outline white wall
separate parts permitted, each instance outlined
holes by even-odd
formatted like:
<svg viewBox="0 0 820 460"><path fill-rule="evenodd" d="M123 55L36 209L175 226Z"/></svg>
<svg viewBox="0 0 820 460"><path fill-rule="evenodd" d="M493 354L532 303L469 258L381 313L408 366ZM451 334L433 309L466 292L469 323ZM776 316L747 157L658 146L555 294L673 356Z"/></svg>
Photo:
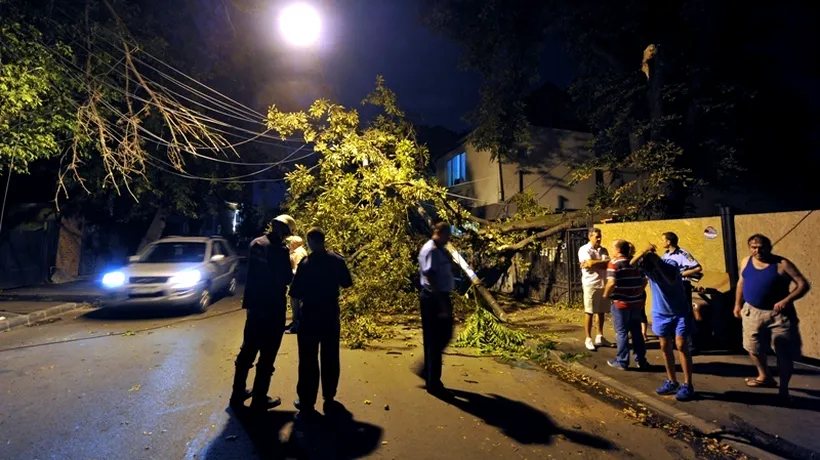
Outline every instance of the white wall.
<svg viewBox="0 0 820 460"><path fill-rule="evenodd" d="M595 190L595 178L592 177L570 187L569 182L572 176L568 163L575 161L579 162L591 158L587 145L591 138L591 134L546 128L533 128L532 141L535 147L525 161L520 164L505 162L501 165L505 200L522 190L519 171L523 172L523 185L525 190L529 189L534 191L541 205L556 211L559 204L559 197L565 197L565 207L572 209L579 209L587 206L587 198ZM488 150L478 151L468 141L435 161L439 183L447 184L447 161L461 152L466 152L467 176L465 182L449 188L452 193L475 198L472 202L473 206L483 206L501 202L498 162L491 158L491 154Z"/></svg>

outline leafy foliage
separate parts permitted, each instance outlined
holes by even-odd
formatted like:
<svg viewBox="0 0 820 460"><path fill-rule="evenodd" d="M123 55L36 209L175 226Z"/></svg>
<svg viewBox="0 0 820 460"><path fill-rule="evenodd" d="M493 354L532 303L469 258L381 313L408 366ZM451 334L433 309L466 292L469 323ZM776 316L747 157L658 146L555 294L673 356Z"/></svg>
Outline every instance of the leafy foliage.
<svg viewBox="0 0 820 460"><path fill-rule="evenodd" d="M510 353L520 353L525 351L525 341L528 335L521 331L511 329L505 326L494 316L482 308L477 307L473 315L468 318L463 329L456 338L455 346L477 348L486 354L499 351Z"/></svg>
<svg viewBox="0 0 820 460"><path fill-rule="evenodd" d="M425 173L428 157L427 149L416 142L413 129L398 107L395 94L384 86L383 80L379 77L375 90L364 102L382 108L382 113L365 127L361 127L358 112L324 100L317 100L307 111L286 113L274 106L269 109L268 126L283 136L301 135L320 155L318 163L311 168L301 166L285 175L290 190L282 209L296 218L300 231L304 234L311 226L320 226L326 231L328 247L345 256L355 279L356 289L345 291L342 300L344 320L355 320L365 314L412 311L417 305L417 295L414 286L417 270L416 253L427 237L423 226L415 216L420 202L434 203L441 218L456 220L466 218L466 211L455 204L445 205L446 190L431 180Z"/></svg>
<svg viewBox="0 0 820 460"><path fill-rule="evenodd" d="M14 171L26 173L31 162L56 155L60 150L60 140L70 135L73 128L71 107L67 98L73 89L70 81L60 72L57 54L67 59L71 57L73 50L62 44L56 44L54 54L44 51L42 34L35 28L9 19L4 8L0 8L0 42L2 46L0 53L0 134L0 171L12 163Z"/></svg>
<svg viewBox="0 0 820 460"><path fill-rule="evenodd" d="M742 62L749 50L739 47L735 27L754 35L755 13L739 13L730 2L685 0L658 3L641 0L621 2L550 0L545 2L462 0L428 0L428 24L464 45L464 65L485 77L481 103L471 119L476 125L476 140L482 147L509 154L524 140L528 123L522 107L543 59L541 52L549 41L562 43L573 58L577 77L569 89L580 115L594 135L595 160L576 166L576 181L602 171L606 180L592 198L593 208L617 209L629 218L684 214L686 202L707 184L724 189L737 184L738 173L749 167L751 157L743 150L760 148L747 140L758 133L743 127L757 124L742 115L752 104L756 94L752 80L754 61ZM659 64L641 63L641 53L646 50Z"/></svg>

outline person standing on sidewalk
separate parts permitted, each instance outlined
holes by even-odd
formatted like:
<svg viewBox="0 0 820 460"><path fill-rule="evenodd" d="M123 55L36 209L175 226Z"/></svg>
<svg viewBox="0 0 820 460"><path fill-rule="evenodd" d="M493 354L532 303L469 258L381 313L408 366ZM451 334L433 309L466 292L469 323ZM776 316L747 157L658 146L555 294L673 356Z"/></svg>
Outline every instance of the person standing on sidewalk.
<svg viewBox="0 0 820 460"><path fill-rule="evenodd" d="M242 406L245 400L252 396L251 409L263 411L277 406L282 403L279 397L272 398L267 395L274 370L274 363L280 347L285 327L287 303L286 298L287 289L293 278L288 250L283 242L295 225L294 219L286 214L275 217L271 234L254 239L249 247L247 280L242 305L247 312L242 346L235 362L235 374L230 404L235 407ZM248 374L258 353L259 357L252 392L245 388Z"/></svg>
<svg viewBox="0 0 820 460"><path fill-rule="evenodd" d="M287 238L286 241L290 254L290 259L293 273L295 275L298 265L303 258L307 256L307 252L304 247L304 243L301 237L293 235ZM290 301L292 313L292 321L285 333L292 334L296 334L298 330L301 306L301 300L298 299L291 296Z"/></svg>
<svg viewBox="0 0 820 460"><path fill-rule="evenodd" d="M602 234L600 229L591 228L588 233L589 242L581 247L578 252L578 258L581 266L583 295L585 314L585 328L586 336L585 345L588 350L594 351L601 346L607 347L612 345L603 337L603 331L605 319L605 315L610 309L609 301L604 296L604 284L609 256L607 250L601 246ZM598 333L593 342L592 336L593 316L597 316Z"/></svg>
<svg viewBox="0 0 820 460"><path fill-rule="evenodd" d="M444 221L435 225L432 238L423 245L418 256L421 282L420 305L423 333L424 365L421 375L425 379L427 392L435 396L448 397L449 393L441 382L442 366L442 355L453 335L454 321L451 295L455 285L451 255L446 248L451 235L450 225Z"/></svg>
<svg viewBox="0 0 820 460"><path fill-rule="evenodd" d="M810 285L795 265L786 258L772 254L772 243L768 237L756 233L747 240L751 255L744 262L736 290L736 300L733 314L742 320L743 336L743 346L748 352L758 372L758 377L747 382L748 387L777 387L777 383L771 375L766 360L766 353L769 347L775 351L780 380L779 385L779 395L787 401L789 397L789 382L792 376L794 359L801 355L801 339L798 327L798 320L794 303L809 291ZM792 282L796 288L791 289Z"/></svg>
<svg viewBox="0 0 820 460"><path fill-rule="evenodd" d="M692 330L693 317L691 304L687 303L685 290L681 279L679 267L673 260L663 260L656 254L657 248L651 244L642 252L638 253L632 261L633 266L639 264L648 279L652 298L651 314L653 332L659 337L668 379L655 392L660 395L674 395L678 401L689 401L694 395L694 386L692 380L692 358L689 342ZM681 384L677 381L673 346L676 345L679 352L685 383Z"/></svg>
<svg viewBox="0 0 820 460"><path fill-rule="evenodd" d="M686 291L687 299L688 304L693 305L693 285L698 283L703 276L703 269L701 265L690 252L678 246L679 240L678 236L672 232L667 232L662 235L662 242L665 252L662 257L663 260L673 260L679 268L683 284ZM695 337L697 324L693 322L693 335L690 341L692 353L696 353Z"/></svg>
<svg viewBox="0 0 820 460"><path fill-rule="evenodd" d="M299 263L289 295L302 301L301 315L297 337L299 358L296 408L303 414L313 414L321 377L322 392L324 400L324 410L326 414L339 407L334 399L336 395L340 374L340 317L339 298L341 289L351 287L353 283L349 270L343 258L337 254L326 249L324 230L315 226L307 234L307 243L311 253Z"/></svg>
<svg viewBox="0 0 820 460"><path fill-rule="evenodd" d="M607 361L608 366L621 370L626 370L629 366L629 335L631 334L635 361L638 368L643 370L648 369L649 365L646 359L646 352L643 334L641 330L641 323L644 317L646 280L638 267L630 265L630 243L624 240L616 240L613 245L613 259L608 263L607 272L607 280L604 291L604 297L612 300L611 312L616 335L617 349L616 359Z"/></svg>

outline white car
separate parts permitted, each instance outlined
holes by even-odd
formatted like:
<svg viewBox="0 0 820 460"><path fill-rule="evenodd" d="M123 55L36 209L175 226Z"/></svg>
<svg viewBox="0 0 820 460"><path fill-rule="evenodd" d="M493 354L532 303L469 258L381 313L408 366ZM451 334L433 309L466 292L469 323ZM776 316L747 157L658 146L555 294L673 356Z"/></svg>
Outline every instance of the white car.
<svg viewBox="0 0 820 460"><path fill-rule="evenodd" d="M138 254L129 258L129 264L121 269L107 273L103 277L102 284L106 292L105 305L113 306L159 304L177 306L190 306L200 312L206 311L216 293L234 294L237 287L237 256L226 240L216 237L167 237L150 244Z"/></svg>

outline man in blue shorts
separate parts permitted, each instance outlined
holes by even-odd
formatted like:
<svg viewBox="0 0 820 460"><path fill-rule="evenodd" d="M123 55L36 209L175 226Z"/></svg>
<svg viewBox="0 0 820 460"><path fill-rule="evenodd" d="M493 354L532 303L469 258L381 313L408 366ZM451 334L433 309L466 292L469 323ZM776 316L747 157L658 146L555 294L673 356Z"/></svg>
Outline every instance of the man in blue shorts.
<svg viewBox="0 0 820 460"><path fill-rule="evenodd" d="M651 243L645 250L635 255L632 261L633 265L640 265L649 282L652 299L651 315L653 332L659 337L668 379L655 391L660 395L668 395L675 394L677 401L689 401L694 395L694 387L692 383L692 361L689 341L693 327L692 305L687 302L686 292L681 278L680 269L674 260L663 260L656 254L657 248ZM684 379L684 384L677 381L673 345L676 345L679 352Z"/></svg>

